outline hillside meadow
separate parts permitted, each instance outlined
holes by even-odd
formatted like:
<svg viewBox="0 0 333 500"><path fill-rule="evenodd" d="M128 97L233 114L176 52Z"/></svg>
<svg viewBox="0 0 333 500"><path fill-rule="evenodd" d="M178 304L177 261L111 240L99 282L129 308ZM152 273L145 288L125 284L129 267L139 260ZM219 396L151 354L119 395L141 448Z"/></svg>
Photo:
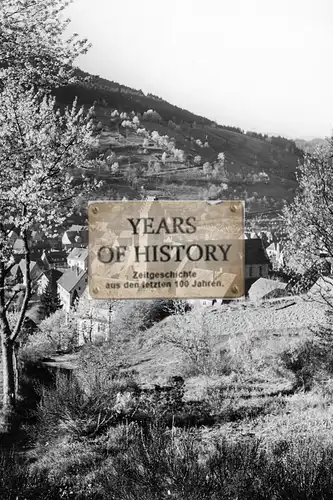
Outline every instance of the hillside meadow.
<svg viewBox="0 0 333 500"><path fill-rule="evenodd" d="M246 199L254 197L253 204L255 209L281 209L284 200L291 201L297 186L295 175L297 159L293 154L267 142L224 129L216 129L208 126L194 127L189 130L186 125L181 125L179 132L169 129L167 125L144 122L143 125L151 132L155 130L161 135L167 135L175 139L177 148L184 150L192 158L197 155L201 156L201 167L189 166L189 161L172 163L167 162L159 174L148 173L148 161L160 161L161 154L155 153L148 154L137 153L136 136L131 133L127 134L127 144L116 159L126 170L128 163L139 177L138 183L144 182L147 189L159 189L161 196L165 191L171 199L203 199L209 196L218 196L213 194L213 189L217 191L222 181L227 182L228 190L222 197ZM225 163L228 178L220 177L208 179L202 170L202 164L207 161L212 163L220 152L224 152L226 158ZM265 171L269 177L269 182L252 183L251 177ZM117 149L107 144L107 132L104 132L101 144L101 150L117 152ZM209 148L201 148L187 138L189 133L195 140L208 141ZM104 115L99 117L106 127L109 127L108 117ZM109 137L113 137L116 133L109 131ZM262 203L264 197L268 200Z"/></svg>
<svg viewBox="0 0 333 500"><path fill-rule="evenodd" d="M87 344L75 353L54 357L50 364L70 368L57 375L53 384L47 386L45 377L33 383L40 402L23 419L18 446L26 451L17 455L3 454L0 487L9 496L3 498L78 498L99 499L174 498L180 500L194 498L258 498L300 499L330 498L332 479L328 471L332 463L332 400L333 364L331 355L316 331L328 322L325 307L302 297L292 297L259 304L234 303L230 305L197 308L185 314L174 314L148 328L139 302L125 302L113 322L113 337L107 344Z"/></svg>
<svg viewBox="0 0 333 500"><path fill-rule="evenodd" d="M278 214L284 203L293 199L297 185L295 173L299 162L303 157L303 151L292 141L279 137L272 137L218 124L182 109L152 95L146 95L139 91L125 87L98 77L79 72L81 76L88 77L91 81L55 90L55 94L61 106L69 103L78 95L78 102L86 107L95 104L95 122L103 130L99 131L99 151L106 157L112 153L116 155L115 161L120 165L118 174L110 176L110 170L91 172L94 177L102 178L105 184L102 195L111 198L119 194L119 190L130 199L139 195L142 184L147 191L157 191L160 197L166 196L170 199L198 199L237 198L247 200L248 212L268 212L272 210ZM122 112L139 114L141 126L150 132L155 131L174 140L177 148L185 152L185 161L177 162L168 160L157 175L148 168L148 163L161 162L162 149L157 148L143 152L136 135L111 121L111 114L115 109ZM214 162L221 151L225 154L225 167L228 178L221 177L213 178L203 174L202 167L205 162ZM251 178L264 171L269 177L269 182L252 183ZM152 109L159 115L159 119L148 119L144 113ZM198 166L193 165L193 158L199 155L201 160ZM208 143L208 147L199 147L197 140ZM227 182L228 187L227 191L221 190L221 184Z"/></svg>

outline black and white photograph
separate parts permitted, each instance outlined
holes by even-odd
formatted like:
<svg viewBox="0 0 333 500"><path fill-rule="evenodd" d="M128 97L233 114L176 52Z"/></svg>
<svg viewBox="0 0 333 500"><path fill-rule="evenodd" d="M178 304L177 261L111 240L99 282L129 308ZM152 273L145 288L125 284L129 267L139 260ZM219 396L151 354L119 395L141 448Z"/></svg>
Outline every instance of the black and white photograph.
<svg viewBox="0 0 333 500"><path fill-rule="evenodd" d="M124 0L0 0L0 500L333 500L333 0Z"/></svg>

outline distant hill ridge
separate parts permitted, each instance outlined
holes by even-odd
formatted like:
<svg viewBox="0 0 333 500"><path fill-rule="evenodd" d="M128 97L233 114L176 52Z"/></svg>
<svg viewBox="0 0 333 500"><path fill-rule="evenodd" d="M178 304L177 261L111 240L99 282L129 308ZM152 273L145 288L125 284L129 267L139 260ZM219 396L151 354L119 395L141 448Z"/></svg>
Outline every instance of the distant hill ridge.
<svg viewBox="0 0 333 500"><path fill-rule="evenodd" d="M267 141L280 147L286 148L298 156L302 156L301 140L299 146L295 141L279 136L271 136L251 131L245 131L239 127L218 124L214 121L196 114L172 104L160 97L151 93L145 94L142 90L138 90L116 82L108 80L97 75L92 75L77 68L76 73L82 82L80 96L81 101L87 104L91 104L94 96L97 104L107 107L113 106L120 111L135 111L141 113L151 108L160 113L163 119L167 120L171 120L176 123L186 122L204 125L212 125L225 130L229 130L261 140ZM67 89L69 96L71 87ZM58 88L57 93L62 92ZM73 86L73 91L77 86Z"/></svg>
<svg viewBox="0 0 333 500"><path fill-rule="evenodd" d="M53 91L60 105L71 104L77 96L80 105L90 106L95 103L96 122L103 137L100 146L106 159L112 152L112 134L123 133L125 142L116 152L120 171L125 173L129 168L136 172L144 167L148 172L149 164L162 161L158 151L142 152L135 137L111 121L111 111L135 113L144 127L151 132L155 131L162 136L166 135L174 140L177 149L184 151L185 158L175 169L171 164L162 175L145 177L147 190L168 190L171 199L207 199L221 196L222 183L227 182L227 191L222 194L230 199L244 199L252 211L258 211L271 216L280 211L284 203L292 200L297 189L296 172L297 165L304 158L304 152L295 141L279 136L270 136L227 125L222 125L174 105L157 96L137 90L77 69L79 82ZM226 179L209 177L201 173L205 162L214 163L221 152L225 154L225 163ZM200 159L198 172L194 175L191 163L197 155ZM128 184L126 180L126 195L130 197ZM147 110L153 110L157 113L147 115Z"/></svg>
<svg viewBox="0 0 333 500"><path fill-rule="evenodd" d="M325 148L329 146L329 142L325 139L319 138L315 138L310 140L298 139L295 140L295 143L299 149L300 149L307 153L313 153L315 149L319 147L320 148L324 147Z"/></svg>

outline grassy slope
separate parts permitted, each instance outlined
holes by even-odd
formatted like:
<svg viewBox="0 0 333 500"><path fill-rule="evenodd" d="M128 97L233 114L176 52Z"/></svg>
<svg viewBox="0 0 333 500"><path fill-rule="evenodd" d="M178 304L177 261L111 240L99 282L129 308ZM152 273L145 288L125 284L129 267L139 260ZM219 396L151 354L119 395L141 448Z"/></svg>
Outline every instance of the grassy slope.
<svg viewBox="0 0 333 500"><path fill-rule="evenodd" d="M323 304L308 301L298 297L293 297L256 305L248 303L225 306L199 308L183 316L171 316L147 331L138 343L135 335L132 343L126 344L126 357L140 374L144 383L149 383L158 376L160 382L175 374L180 365L185 361L179 350L164 340L171 334L176 334L182 337L189 335L195 335L199 337L206 330L213 349L218 349L226 343L230 344L235 351L238 345L255 345L259 355L262 348L268 352L277 352L296 340L305 336L315 327L325 322L325 308Z"/></svg>
<svg viewBox="0 0 333 500"><path fill-rule="evenodd" d="M126 369L135 369L140 385L149 386L156 384L165 384L170 376L179 375L186 379L187 398L198 400L208 397L216 412L220 415L219 425L201 430L204 439L224 435L237 439L247 435L256 435L268 441L295 434L308 436L317 434L326 439L332 430L332 391L326 392L325 385L316 385L307 393L294 388L294 375L281 364L281 352L295 347L313 336L311 329L325 323L325 305L307 301L302 298L293 297L268 302L261 306L252 304L234 304L229 306L200 308L182 316L171 316L144 332L119 332L119 352L114 347L102 346L106 363L112 360ZM199 371L195 370L184 350L170 342L170 338L180 340L183 345L186 338L206 340L212 352ZM215 358L221 350L226 349L227 357ZM75 356L68 359L75 367ZM61 357L61 363L66 362L66 357ZM230 370L224 370L228 365Z"/></svg>
<svg viewBox="0 0 333 500"><path fill-rule="evenodd" d="M327 393L324 385L317 385L308 393L293 389L294 375L281 364L281 352L292 349L313 336L312 330L325 322L325 305L296 298L268 302L264 305L232 305L227 308L209 307L190 313L182 317L170 317L146 332L143 340L133 339L133 345L127 344L125 358L137 372L142 384L165 383L170 375L180 375L186 378L187 398L199 400L207 396L207 391L214 390L210 400L221 415L221 424L215 427L203 429L202 434L205 439L222 435L239 439L246 435L256 435L268 441L294 435L314 436L318 434L323 439L330 439L329 434L333 429L332 420L331 391ZM213 353L218 353L219 349L226 347L232 359L225 359L218 363L231 363L231 373L208 372L194 375L189 369L188 360L183 351L166 341L171 336L178 339L207 337Z"/></svg>
<svg viewBox="0 0 333 500"><path fill-rule="evenodd" d="M185 315L170 316L144 332L120 332L119 337L122 351L117 359L120 364L125 364L137 371L142 384L163 383L172 375L188 376L187 369L188 357L169 338L176 338L183 340L188 337L199 338L206 335L213 352L227 346L241 363L242 356L253 356L253 368L258 368L257 364L262 365L257 374L273 389L276 382L275 366L269 366L271 360L287 346L291 346L311 334L311 329L325 323L325 304L307 301L300 297L292 297L269 301L257 305L252 303L232 304L230 306L198 308ZM58 360L62 363L70 362L75 365L75 355L61 356ZM202 378L206 383L210 378L214 380L216 376L210 375ZM106 344L103 348L107 354L109 348ZM259 375L261 367L264 371ZM199 384L197 378L195 384Z"/></svg>

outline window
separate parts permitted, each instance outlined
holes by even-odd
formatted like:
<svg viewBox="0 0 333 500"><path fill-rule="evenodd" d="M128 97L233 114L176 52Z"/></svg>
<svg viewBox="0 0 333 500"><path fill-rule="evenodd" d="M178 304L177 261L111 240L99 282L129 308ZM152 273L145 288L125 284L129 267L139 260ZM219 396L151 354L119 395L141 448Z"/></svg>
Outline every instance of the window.
<svg viewBox="0 0 333 500"><path fill-rule="evenodd" d="M259 267L261 266L255 265L252 268L252 277L256 277L260 276L260 272Z"/></svg>

